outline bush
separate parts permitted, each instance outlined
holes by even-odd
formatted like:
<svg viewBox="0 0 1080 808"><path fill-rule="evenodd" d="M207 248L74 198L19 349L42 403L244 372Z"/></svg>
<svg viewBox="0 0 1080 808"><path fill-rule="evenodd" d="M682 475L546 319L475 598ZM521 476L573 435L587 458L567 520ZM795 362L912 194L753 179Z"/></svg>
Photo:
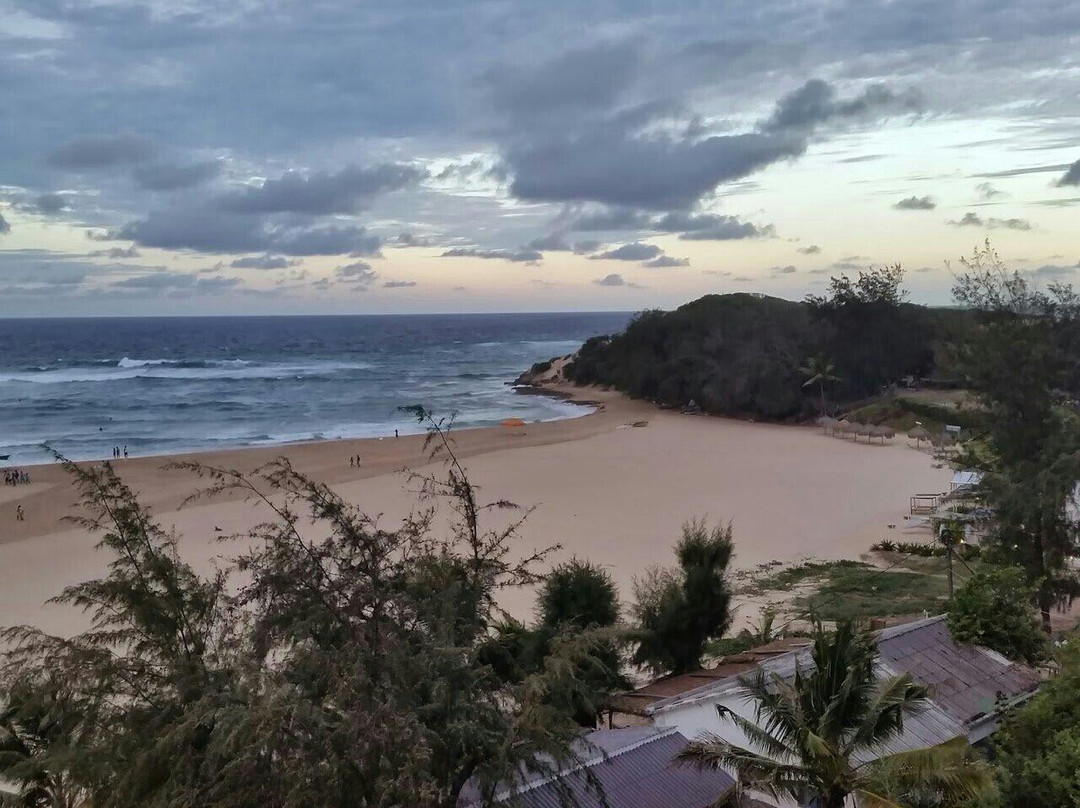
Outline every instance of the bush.
<svg viewBox="0 0 1080 808"><path fill-rule="evenodd" d="M996 651L1013 660L1035 663L1047 658L1049 651L1048 639L1042 630L1033 604L1036 590L1029 584L1023 571L1014 567L1000 567L977 572L957 591L950 606L948 617L949 626L956 642L981 645Z"/></svg>
<svg viewBox="0 0 1080 808"><path fill-rule="evenodd" d="M1056 678L1044 684L1039 692L1028 704L1009 715L995 737L993 748L996 760L996 772L1002 808L1065 808L1080 805L1080 642L1074 641L1061 651L1062 670Z"/></svg>
<svg viewBox="0 0 1080 808"><path fill-rule="evenodd" d="M644 578L634 580L637 649L633 658L635 664L648 666L658 673L681 673L700 667L707 645L724 634L731 621L730 590L726 574L733 550L732 530L730 525L709 529L702 520L684 524L682 537L676 547L678 569L653 568Z"/></svg>

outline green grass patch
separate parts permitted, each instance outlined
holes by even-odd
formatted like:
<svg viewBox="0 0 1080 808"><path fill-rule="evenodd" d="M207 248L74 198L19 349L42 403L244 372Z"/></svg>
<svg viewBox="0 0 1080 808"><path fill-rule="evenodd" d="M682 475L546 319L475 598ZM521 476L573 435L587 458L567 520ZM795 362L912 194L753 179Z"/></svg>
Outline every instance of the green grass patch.
<svg viewBox="0 0 1080 808"><path fill-rule="evenodd" d="M863 619L917 614L927 610L933 615L945 610L947 598L947 582L943 573L933 574L900 569L884 570L863 562L844 562L820 565L827 568L817 577L818 585L813 593L798 596L793 604L798 612L808 612L823 620L836 620L848 617Z"/></svg>
<svg viewBox="0 0 1080 808"><path fill-rule="evenodd" d="M801 584L821 579L832 574L834 570L841 570L869 566L863 562L847 560L821 562L817 561L808 561L759 578L756 582L761 591L789 591Z"/></svg>

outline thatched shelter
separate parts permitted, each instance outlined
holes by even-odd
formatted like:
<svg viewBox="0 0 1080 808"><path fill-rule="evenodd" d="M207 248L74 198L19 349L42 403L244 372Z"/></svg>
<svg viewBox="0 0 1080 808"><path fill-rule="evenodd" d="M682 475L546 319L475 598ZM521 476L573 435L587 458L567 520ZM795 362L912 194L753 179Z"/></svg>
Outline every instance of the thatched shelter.
<svg viewBox="0 0 1080 808"><path fill-rule="evenodd" d="M921 426L917 426L908 433L908 437L917 441L917 446L921 447L921 440L931 440L931 433L925 427Z"/></svg>

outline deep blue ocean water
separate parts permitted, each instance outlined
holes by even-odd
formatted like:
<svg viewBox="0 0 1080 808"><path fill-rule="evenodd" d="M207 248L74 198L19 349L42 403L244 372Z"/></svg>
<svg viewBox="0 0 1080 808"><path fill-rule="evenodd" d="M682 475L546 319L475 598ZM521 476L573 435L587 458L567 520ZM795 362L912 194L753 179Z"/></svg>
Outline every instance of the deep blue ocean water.
<svg viewBox="0 0 1080 808"><path fill-rule="evenodd" d="M440 416L456 412L459 427L491 425L507 417L542 420L572 417L587 410L554 399L516 394L507 384L536 361L571 352L590 336L622 330L630 315L617 313L561 313L549 314L0 320L0 455L11 454L10 465L49 460L40 444L47 443L74 459L108 458L114 445L127 446L130 455L164 454L199 449L276 444L302 440L376 436L419 431L416 422L397 407L419 403Z"/></svg>

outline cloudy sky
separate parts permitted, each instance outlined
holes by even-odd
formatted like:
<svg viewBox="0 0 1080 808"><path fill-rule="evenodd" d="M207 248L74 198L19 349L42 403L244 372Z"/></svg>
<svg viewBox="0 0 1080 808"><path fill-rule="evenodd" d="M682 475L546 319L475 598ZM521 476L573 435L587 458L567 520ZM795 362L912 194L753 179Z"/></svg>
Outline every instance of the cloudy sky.
<svg viewBox="0 0 1080 808"><path fill-rule="evenodd" d="M1080 272L1080 7L1076 0L775 0L593 0L364 0L0 0L0 316L154 314L595 310L673 306L705 293L746 290L797 298L820 289L830 275L897 260L906 266L913 300L948 302L950 275L945 265L988 238L1012 265L1045 280L1070 280Z"/></svg>

